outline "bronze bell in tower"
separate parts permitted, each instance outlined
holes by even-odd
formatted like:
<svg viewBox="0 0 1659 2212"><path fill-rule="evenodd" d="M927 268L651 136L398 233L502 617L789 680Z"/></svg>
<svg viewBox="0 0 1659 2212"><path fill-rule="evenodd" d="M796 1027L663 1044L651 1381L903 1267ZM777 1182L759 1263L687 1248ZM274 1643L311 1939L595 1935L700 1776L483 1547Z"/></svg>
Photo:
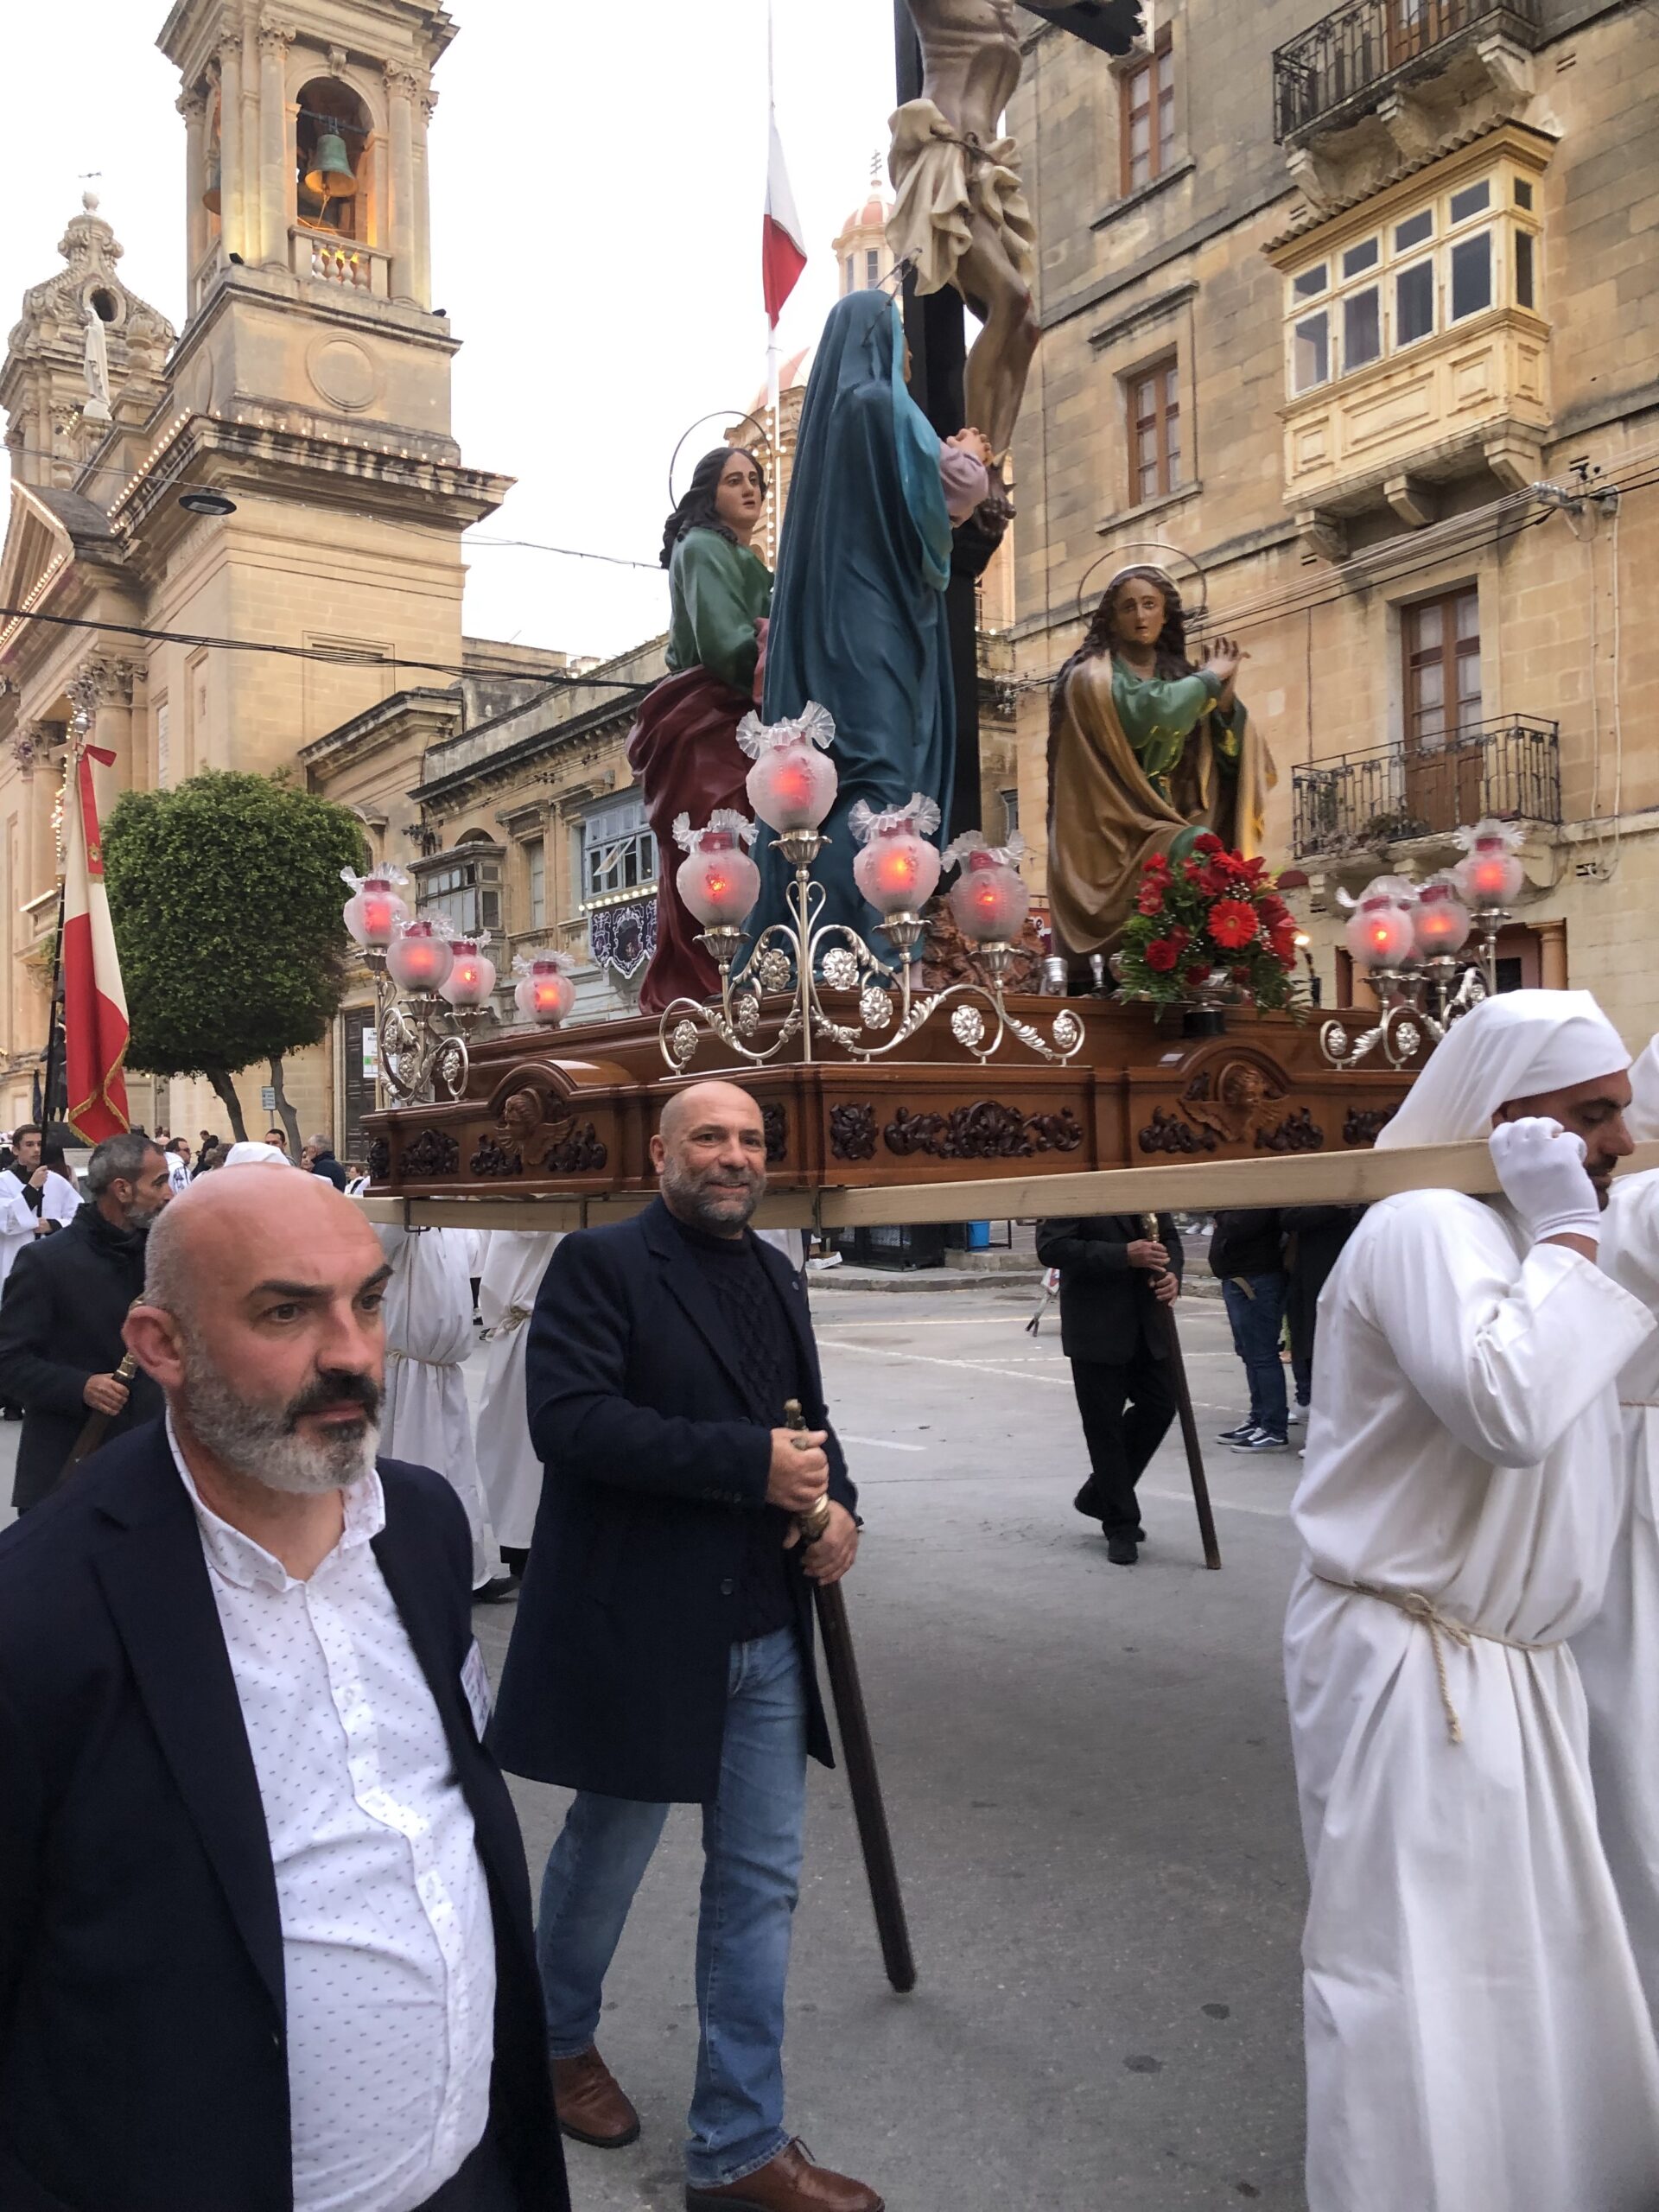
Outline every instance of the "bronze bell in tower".
<svg viewBox="0 0 1659 2212"><path fill-rule="evenodd" d="M209 154L207 165L205 188L201 196L201 206L208 212L216 214L221 213L221 164L219 152L216 146Z"/></svg>
<svg viewBox="0 0 1659 2212"><path fill-rule="evenodd" d="M314 159L304 180L307 189L322 200L354 195L359 188L343 137L334 127L322 130L318 138Z"/></svg>

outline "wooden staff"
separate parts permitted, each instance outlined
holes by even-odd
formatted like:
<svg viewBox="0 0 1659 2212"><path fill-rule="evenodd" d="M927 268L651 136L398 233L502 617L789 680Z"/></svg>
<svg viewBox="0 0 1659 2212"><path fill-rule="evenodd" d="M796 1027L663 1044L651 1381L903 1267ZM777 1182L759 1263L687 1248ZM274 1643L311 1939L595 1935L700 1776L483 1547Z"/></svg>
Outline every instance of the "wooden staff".
<svg viewBox="0 0 1659 2212"><path fill-rule="evenodd" d="M814 1597L861 1850L873 1903L884 1965L892 1987L906 1994L916 1986L917 1975L842 1589L814 1582ZM797 1518L804 1547L817 1541L829 1524L828 1495ZM806 1424L799 1401L791 1399L785 1407L785 1427L804 1432Z"/></svg>
<svg viewBox="0 0 1659 2212"><path fill-rule="evenodd" d="M97 1450L102 1442L114 1415L93 1411L84 1423L73 1449L52 1485L54 1490L66 1482L75 1468ZM137 1370L137 1362L130 1351L125 1353L114 1372L114 1380L129 1388Z"/></svg>
<svg viewBox="0 0 1659 2212"><path fill-rule="evenodd" d="M1197 1425L1173 1306L1158 1301L1166 1333L1166 1351L1174 1386L1180 1427L1185 1450L1206 1568L1219 1571L1222 1562ZM1160 1242L1158 1218L1155 1213L1145 1213L1141 1217L1145 1236L1152 1242Z"/></svg>

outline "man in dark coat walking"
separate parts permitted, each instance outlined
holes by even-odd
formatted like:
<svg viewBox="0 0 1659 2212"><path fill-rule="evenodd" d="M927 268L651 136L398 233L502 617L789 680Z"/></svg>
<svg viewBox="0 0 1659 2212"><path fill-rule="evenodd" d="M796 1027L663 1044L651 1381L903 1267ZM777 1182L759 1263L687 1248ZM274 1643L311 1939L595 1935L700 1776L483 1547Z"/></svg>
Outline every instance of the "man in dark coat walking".
<svg viewBox="0 0 1659 2212"><path fill-rule="evenodd" d="M1140 1216L1059 1218L1039 1224L1036 1240L1039 1261L1059 1270L1063 1350L1069 1360L1092 1473L1074 1501L1079 1512L1101 1521L1113 1564L1135 1565L1144 1538L1135 1488L1175 1414L1176 1402L1159 1304L1172 1305L1180 1292L1183 1251L1173 1218L1159 1215L1157 1237L1148 1239Z"/></svg>
<svg viewBox="0 0 1659 2212"><path fill-rule="evenodd" d="M54 1487L90 1417L107 1419L104 1440L109 1441L160 1414L162 1401L156 1384L142 1371L124 1384L114 1374L124 1356L123 1327L129 1308L143 1288L148 1229L172 1198L169 1156L146 1135L132 1132L104 1141L93 1150L85 1176L90 1198L66 1228L21 1251L0 1296L0 1395L24 1407L12 1503L21 1513L38 1504Z"/></svg>
<svg viewBox="0 0 1659 2212"><path fill-rule="evenodd" d="M760 1107L734 1084L697 1083L670 1100L652 1147L662 1194L634 1220L566 1236L552 1255L530 1324L526 1389L531 1433L546 1474L491 1741L508 1770L578 1791L546 1866L537 1936L556 2101L566 2133L603 2149L634 2140L639 2120L594 2047L606 1972L672 1801L702 1805L705 1859L696 1972L702 2039L686 2161L690 2212L880 2212L880 2199L864 2185L813 2164L783 2127L782 2044L791 1920L798 1891L807 1754L831 1762L814 1663L810 1579L838 1581L856 1555L855 1496L827 1418L804 1283L786 1261L746 1227L765 1187L765 1134ZM830 1528L804 1554L794 1520L828 1490ZM804 1409L805 1434L785 1426L789 1399Z"/></svg>
<svg viewBox="0 0 1659 2212"><path fill-rule="evenodd" d="M570 2212L547 2070L524 1852L505 1782L481 1742L489 1692L470 1617L470 1545L463 1511L441 1474L375 1456L385 1266L372 1229L340 1196L296 1176L230 1173L190 1190L157 1224L128 1339L165 1392L167 1414L93 1454L61 1492L0 1535L0 2197L4 2212L321 2212L349 2204L436 2212Z"/></svg>

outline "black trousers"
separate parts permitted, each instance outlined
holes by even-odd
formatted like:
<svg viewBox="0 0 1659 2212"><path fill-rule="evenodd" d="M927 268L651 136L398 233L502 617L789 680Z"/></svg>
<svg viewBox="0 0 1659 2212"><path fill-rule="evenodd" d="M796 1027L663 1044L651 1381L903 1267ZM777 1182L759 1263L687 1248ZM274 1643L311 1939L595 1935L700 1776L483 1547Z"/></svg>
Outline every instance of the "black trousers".
<svg viewBox="0 0 1659 2212"><path fill-rule="evenodd" d="M517 2212L518 2195L495 2142L493 2130L487 2127L485 2136L456 2174L419 2208L419 2212Z"/></svg>
<svg viewBox="0 0 1659 2212"><path fill-rule="evenodd" d="M1135 1486L1175 1417L1176 1402L1166 1362L1153 1357L1143 1347L1129 1363L1111 1363L1072 1358L1074 1387L1091 1468L1091 1484L1106 1535L1132 1535L1139 1524Z"/></svg>

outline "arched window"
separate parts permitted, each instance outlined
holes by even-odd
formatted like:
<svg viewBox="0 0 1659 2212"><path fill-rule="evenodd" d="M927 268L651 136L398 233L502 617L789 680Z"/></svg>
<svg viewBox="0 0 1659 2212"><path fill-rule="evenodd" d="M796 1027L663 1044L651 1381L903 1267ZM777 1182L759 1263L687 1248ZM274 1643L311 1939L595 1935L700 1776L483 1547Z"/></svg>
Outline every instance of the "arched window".
<svg viewBox="0 0 1659 2212"><path fill-rule="evenodd" d="M308 81L299 93L296 130L296 203L300 224L338 236L368 242L368 150L371 122L361 99L339 79L323 78Z"/></svg>

